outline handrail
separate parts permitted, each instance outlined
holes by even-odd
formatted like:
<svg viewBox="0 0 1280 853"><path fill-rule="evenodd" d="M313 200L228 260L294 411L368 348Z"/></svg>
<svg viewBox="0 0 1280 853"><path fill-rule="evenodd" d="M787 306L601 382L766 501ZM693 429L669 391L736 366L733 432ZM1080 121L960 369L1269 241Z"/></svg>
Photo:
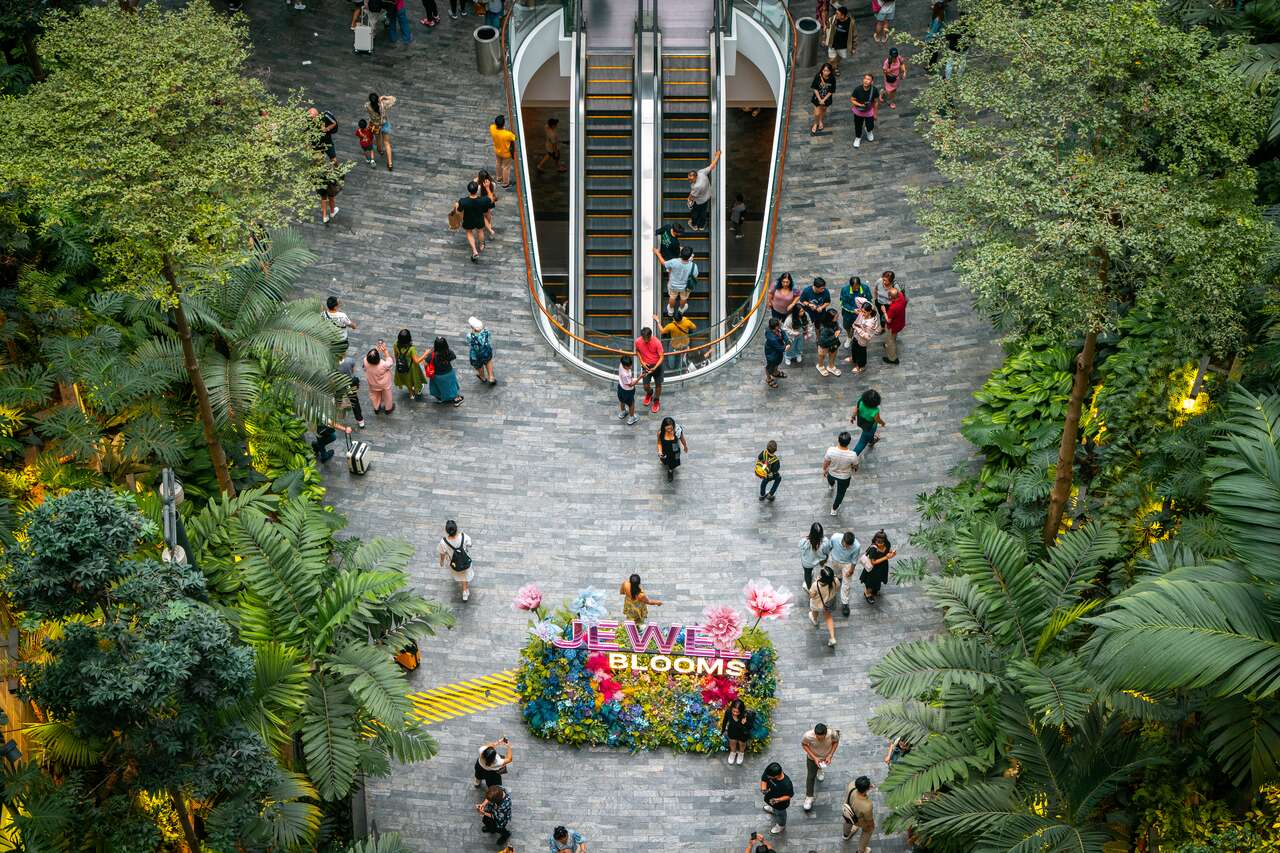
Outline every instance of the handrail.
<svg viewBox="0 0 1280 853"><path fill-rule="evenodd" d="M790 37L786 52L787 71L783 80L785 87L778 109L783 113L775 178L770 196L772 209L770 216L766 254L754 286L754 298L749 307L733 325L711 340L667 352L668 356L687 355L717 347L757 320L768 293L768 285L771 281L786 155L789 144L789 130L795 62L795 44L797 35L794 19L786 5L780 2L779 7L785 15ZM521 241L526 270L526 283L533 303L549 327L561 333L587 351L617 355L636 355L634 348L620 348L590 340L560 322L545 304L542 281L530 250L532 226L529 220L530 200L527 194L527 165L520 159L516 184L517 210L520 219ZM504 92L508 115L515 115L514 84L511 71L514 58L509 39L514 6L504 17L500 27L501 45L504 57ZM573 358L576 367L603 378L612 377L612 373L590 364L583 358ZM714 361L712 369L734 356L746 342L745 338L725 356ZM575 30L581 31L581 0L575 3ZM670 377L673 381L702 374L706 370L699 368L688 373ZM717 326L730 322L730 316L701 331L704 335ZM569 318L569 326L582 324ZM748 0L744 5L755 5Z"/></svg>

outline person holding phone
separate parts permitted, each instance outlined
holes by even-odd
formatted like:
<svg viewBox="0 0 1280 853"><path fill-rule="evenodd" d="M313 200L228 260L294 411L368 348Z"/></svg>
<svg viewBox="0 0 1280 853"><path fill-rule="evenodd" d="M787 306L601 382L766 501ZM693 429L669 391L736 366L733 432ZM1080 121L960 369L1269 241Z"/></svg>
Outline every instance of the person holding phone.
<svg viewBox="0 0 1280 853"><path fill-rule="evenodd" d="M499 740L485 744L481 749L474 768L475 786L487 788L500 785L504 774L506 774L513 759L513 751L508 739L505 735ZM500 755L499 751L505 749L505 755Z"/></svg>
<svg viewBox="0 0 1280 853"><path fill-rule="evenodd" d="M775 849L767 842L763 836L756 832L752 832L748 840L744 853L768 853Z"/></svg>

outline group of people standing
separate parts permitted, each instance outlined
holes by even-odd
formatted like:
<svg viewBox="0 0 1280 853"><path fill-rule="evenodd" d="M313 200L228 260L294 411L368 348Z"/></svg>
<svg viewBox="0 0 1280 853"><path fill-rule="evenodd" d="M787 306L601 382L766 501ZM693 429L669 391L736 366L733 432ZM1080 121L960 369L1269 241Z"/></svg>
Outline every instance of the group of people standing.
<svg viewBox="0 0 1280 853"><path fill-rule="evenodd" d="M834 299L824 277L815 277L810 285L798 291L791 274L786 271L779 276L768 297L770 316L765 336L765 383L772 388L778 387L778 380L787 376L781 367L803 362L805 340L815 340L817 348L817 371L824 376L839 376L843 374L837 366L837 352L842 348L851 351L843 362L852 365L851 372L858 374L866 370L869 344L877 337L884 336L883 363L898 365L898 337L906 326L907 295L897 283L894 271L885 270L873 286L867 285L860 276L851 276Z"/></svg>

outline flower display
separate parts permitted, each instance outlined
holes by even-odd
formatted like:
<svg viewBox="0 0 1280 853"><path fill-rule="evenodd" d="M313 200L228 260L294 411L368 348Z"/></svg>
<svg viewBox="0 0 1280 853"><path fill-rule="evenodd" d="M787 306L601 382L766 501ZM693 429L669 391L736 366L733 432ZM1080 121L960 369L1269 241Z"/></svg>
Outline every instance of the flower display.
<svg viewBox="0 0 1280 853"><path fill-rule="evenodd" d="M725 651L734 649L743 632L742 618L736 609L725 605L712 605L704 608L702 629L717 649Z"/></svg>
<svg viewBox="0 0 1280 853"><path fill-rule="evenodd" d="M587 587L580 591L571 604L570 609L577 618L586 625L594 625L605 619L607 612L605 607L603 594L593 587Z"/></svg>
<svg viewBox="0 0 1280 853"><path fill-rule="evenodd" d="M533 735L562 743L612 746L637 751L665 747L682 752L714 753L727 747L720 725L727 702L740 697L752 713L753 725L747 749L757 753L768 746L776 698L776 654L765 630L742 631L742 615L730 607L709 607L699 633L723 650L750 655L739 675L623 668L612 669L609 654L584 648L561 648L551 641L558 637L570 638L570 620L593 618L595 625L607 618L602 601L596 590L585 589L564 609L530 627L530 638L522 652L516 680L522 716ZM773 610L784 612L790 601L771 589ZM683 630L667 658L684 658ZM625 628L618 627L614 639L625 647ZM650 661L664 655L635 652L640 659Z"/></svg>
<svg viewBox="0 0 1280 853"><path fill-rule="evenodd" d="M761 619L777 619L785 617L792 603L792 597L790 593L780 589L776 589L767 581L763 580L749 581L744 590L747 608L757 617L757 626Z"/></svg>
<svg viewBox="0 0 1280 853"><path fill-rule="evenodd" d="M542 598L542 592L536 584L527 584L518 590L513 601L513 608L522 611L539 611L541 606Z"/></svg>

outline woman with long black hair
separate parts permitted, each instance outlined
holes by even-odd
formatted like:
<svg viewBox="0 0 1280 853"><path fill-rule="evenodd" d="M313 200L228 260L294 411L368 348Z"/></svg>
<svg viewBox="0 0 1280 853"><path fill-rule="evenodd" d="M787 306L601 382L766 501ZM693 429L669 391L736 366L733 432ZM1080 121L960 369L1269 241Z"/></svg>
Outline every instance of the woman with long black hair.
<svg viewBox="0 0 1280 853"><path fill-rule="evenodd" d="M721 729L727 740L729 753L726 763L730 765L743 763L745 755L746 743L750 736L750 731L752 727L752 718L743 701L738 697L728 703L722 716Z"/></svg>
<svg viewBox="0 0 1280 853"><path fill-rule="evenodd" d="M888 582L890 561L896 554L884 530L880 529L872 538L871 544L858 562L862 570L858 579L864 586L864 598L869 603L875 603L881 586Z"/></svg>
<svg viewBox="0 0 1280 853"><path fill-rule="evenodd" d="M676 423L672 417L668 416L662 420L657 436L657 450L660 460L666 469L668 482L673 481L674 471L681 463L681 452L688 452L688 447L684 437L682 427Z"/></svg>
<svg viewBox="0 0 1280 853"><path fill-rule="evenodd" d="M452 363L456 358L445 337L437 337L434 342L432 352L427 358L428 392L439 403L451 403L456 407L463 403L464 397L459 392L459 385Z"/></svg>
<svg viewBox="0 0 1280 853"><path fill-rule="evenodd" d="M620 593L623 597L623 611L624 619L632 621L639 625L644 624L647 620L647 606L662 606L662 602L649 596L642 588L640 574L633 573L620 587Z"/></svg>
<svg viewBox="0 0 1280 853"><path fill-rule="evenodd" d="M813 582L813 575L814 569L825 565L830 554L831 546L829 539L825 537L822 525L815 521L811 526L809 533L800 543L800 560L804 575L803 587L808 592Z"/></svg>

